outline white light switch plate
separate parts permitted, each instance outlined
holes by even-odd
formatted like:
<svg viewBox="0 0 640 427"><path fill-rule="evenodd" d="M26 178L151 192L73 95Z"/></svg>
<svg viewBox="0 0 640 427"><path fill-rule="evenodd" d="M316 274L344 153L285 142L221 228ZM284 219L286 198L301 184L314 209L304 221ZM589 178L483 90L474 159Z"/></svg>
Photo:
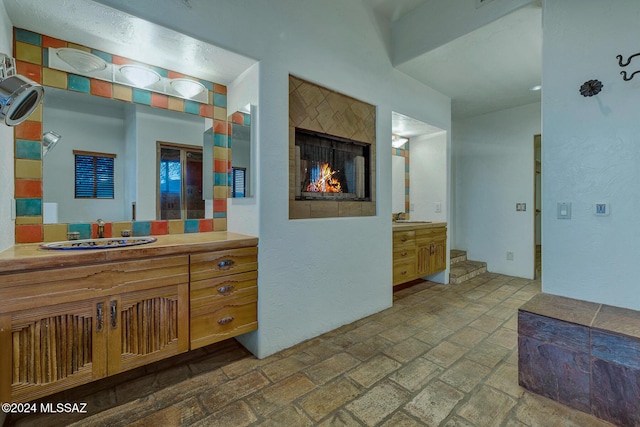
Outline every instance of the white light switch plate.
<svg viewBox="0 0 640 427"><path fill-rule="evenodd" d="M571 219L571 203L569 202L558 202L557 207L557 218L560 219Z"/></svg>

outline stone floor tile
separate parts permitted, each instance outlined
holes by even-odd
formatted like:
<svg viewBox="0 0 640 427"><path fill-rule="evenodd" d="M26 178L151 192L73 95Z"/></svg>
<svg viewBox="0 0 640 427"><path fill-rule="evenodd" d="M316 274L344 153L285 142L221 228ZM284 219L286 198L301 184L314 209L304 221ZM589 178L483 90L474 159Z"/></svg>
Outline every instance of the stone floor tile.
<svg viewBox="0 0 640 427"><path fill-rule="evenodd" d="M331 414L325 419L321 423L317 424L317 427L362 427L363 424L360 422L353 416L346 411L340 410L336 412Z"/></svg>
<svg viewBox="0 0 640 427"><path fill-rule="evenodd" d="M368 361L363 363L358 367L346 374L353 380L364 387L368 388L381 379L402 366L402 364L384 355L378 355Z"/></svg>
<svg viewBox="0 0 640 427"><path fill-rule="evenodd" d="M480 383L491 371L491 369L487 367L467 359L463 359L445 371L439 378L439 379L460 390L468 393Z"/></svg>
<svg viewBox="0 0 640 427"><path fill-rule="evenodd" d="M419 419L428 426L437 426L449 416L455 406L464 398L464 394L445 383L437 380L428 385L416 396L408 403L403 407L407 412Z"/></svg>
<svg viewBox="0 0 640 427"><path fill-rule="evenodd" d="M488 336L488 333L481 330L470 327L461 330L457 332L451 336L446 340L453 343L467 348L471 348L484 339Z"/></svg>
<svg viewBox="0 0 640 427"><path fill-rule="evenodd" d="M169 387L165 387L154 392L153 396L159 407L164 407L174 403L182 399L186 399L199 394L227 381L227 377L220 369L209 372L203 373L187 380Z"/></svg>
<svg viewBox="0 0 640 427"><path fill-rule="evenodd" d="M467 358L490 368L493 368L510 354L509 350L503 347L494 345L495 344L490 343L485 340L476 346L464 356Z"/></svg>
<svg viewBox="0 0 640 427"><path fill-rule="evenodd" d="M476 425L471 423L463 418L454 415L454 416L450 417L447 421L442 424L442 427L477 427Z"/></svg>
<svg viewBox="0 0 640 427"><path fill-rule="evenodd" d="M242 401L238 401L232 403L207 417L191 425L193 427L246 427L257 421L257 418L246 403ZM153 427L164 425L171 425L169 424L157 424Z"/></svg>
<svg viewBox="0 0 640 427"><path fill-rule="evenodd" d="M291 404L284 409L271 415L264 421L256 425L263 427L281 427L285 426L290 427L310 427L316 424L305 414L303 410Z"/></svg>
<svg viewBox="0 0 640 427"><path fill-rule="evenodd" d="M263 365L260 369L271 381L276 382L281 380L307 367L311 364L311 360L303 357L299 352L295 354L282 359L277 360L267 365Z"/></svg>
<svg viewBox="0 0 640 427"><path fill-rule="evenodd" d="M142 419L130 423L127 425L133 427L156 426L189 426L202 419L206 416L196 397L192 397L158 411L154 412Z"/></svg>
<svg viewBox="0 0 640 427"><path fill-rule="evenodd" d="M476 319L475 321L471 322L469 326L480 330L489 333L493 332L504 323L504 320L498 319L494 317L483 315Z"/></svg>
<svg viewBox="0 0 640 427"><path fill-rule="evenodd" d="M310 393L300 401L300 405L313 420L318 421L330 414L338 408L356 398L360 393L359 389L348 380L342 378L325 385L325 386Z"/></svg>
<svg viewBox="0 0 640 427"><path fill-rule="evenodd" d="M393 344L382 337L373 337L361 343L357 343L346 348L346 352L352 355L361 361L364 361L369 359L376 355L380 354L383 350Z"/></svg>
<svg viewBox="0 0 640 427"><path fill-rule="evenodd" d="M414 360L389 376L389 378L408 390L414 392L420 389L430 381L444 371L444 368L430 361L423 358L419 358Z"/></svg>
<svg viewBox="0 0 640 427"><path fill-rule="evenodd" d="M381 421L398 408L405 403L409 395L408 392L390 381L386 381L379 384L344 407L348 410L368 426L375 426Z"/></svg>
<svg viewBox="0 0 640 427"><path fill-rule="evenodd" d="M327 359L308 368L304 371L309 378L316 384L321 385L351 369L359 363L359 360L347 353L339 353Z"/></svg>
<svg viewBox="0 0 640 427"><path fill-rule="evenodd" d="M457 414L479 427L490 427L500 425L508 416L510 411L516 404L516 400L509 396L491 387L483 386L474 394L461 407L457 412Z"/></svg>
<svg viewBox="0 0 640 427"><path fill-rule="evenodd" d="M412 360L428 351L432 346L414 338L410 338L389 347L383 351L386 355L402 363L407 363Z"/></svg>
<svg viewBox="0 0 640 427"><path fill-rule="evenodd" d="M515 398L520 398L526 390L518 385L518 369L517 365L506 363L501 363L484 383L495 388Z"/></svg>
<svg viewBox="0 0 640 427"><path fill-rule="evenodd" d="M440 324L439 326L432 328L426 329L422 332L418 333L413 337L433 346L440 344L442 340L453 334L455 331L444 326Z"/></svg>
<svg viewBox="0 0 640 427"><path fill-rule="evenodd" d="M611 424L585 413L570 408L560 404L550 399L527 392L525 392L515 411L515 419L530 427L611 427Z"/></svg>
<svg viewBox="0 0 640 427"><path fill-rule="evenodd" d="M503 327L499 329L488 337L486 341L493 344L501 346L508 349L514 349L517 345L517 333L515 330L509 329Z"/></svg>
<svg viewBox="0 0 640 427"><path fill-rule="evenodd" d="M499 305L497 305L486 313L486 315L497 318L502 320L506 320L513 315L516 310L516 309L508 307L504 307Z"/></svg>
<svg viewBox="0 0 640 427"><path fill-rule="evenodd" d="M100 427L104 426L115 427L125 427L135 420L141 419L154 413L157 409L153 398L147 396L109 409L81 420L77 422L60 424L61 420L51 416L47 417L56 423L50 425L65 425L69 427ZM42 426L42 423L32 423L26 420L28 422L17 424L21 426ZM124 417L123 414L130 414Z"/></svg>
<svg viewBox="0 0 640 427"><path fill-rule="evenodd" d="M281 359L280 354L276 354L263 359L259 359L252 355L243 359L233 361L225 365L220 368L223 373L231 379L234 379L247 373L261 366L275 362L277 360Z"/></svg>
<svg viewBox="0 0 640 427"><path fill-rule="evenodd" d="M315 384L304 375L299 373L288 377L277 383L264 388L248 397L246 399L257 415L265 416L286 406L298 398L316 388Z"/></svg>
<svg viewBox="0 0 640 427"><path fill-rule="evenodd" d="M199 395L200 401L209 412L214 412L234 401L257 391L267 386L270 382L259 372L255 371L251 371L245 375L229 381L225 383L219 384L207 390Z"/></svg>
<svg viewBox="0 0 640 427"><path fill-rule="evenodd" d="M424 427L425 424L408 415L401 411L395 413L392 417L381 425L381 427Z"/></svg>
<svg viewBox="0 0 640 427"><path fill-rule="evenodd" d="M407 339L416 334L419 330L414 327L402 324L385 330L378 334L380 336L394 343L397 343Z"/></svg>
<svg viewBox="0 0 640 427"><path fill-rule="evenodd" d="M386 330L388 330L386 326L378 322L370 321L355 329L346 333L345 336L351 340L355 343L364 341L373 336L377 335Z"/></svg>
<svg viewBox="0 0 640 427"><path fill-rule="evenodd" d="M469 350L467 348L445 341L435 347L426 354L425 357L443 367L449 367Z"/></svg>

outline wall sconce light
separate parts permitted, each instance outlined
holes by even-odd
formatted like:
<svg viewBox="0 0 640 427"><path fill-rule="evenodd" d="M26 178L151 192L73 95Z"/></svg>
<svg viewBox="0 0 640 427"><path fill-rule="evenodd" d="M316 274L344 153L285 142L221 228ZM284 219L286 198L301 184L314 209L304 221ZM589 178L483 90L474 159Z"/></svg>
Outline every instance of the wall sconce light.
<svg viewBox="0 0 640 427"><path fill-rule="evenodd" d="M14 126L20 124L31 115L41 102L44 92L42 86L25 77L15 73L15 60L7 55L0 53L0 96L0 117L6 126Z"/></svg>
<svg viewBox="0 0 640 427"><path fill-rule="evenodd" d="M398 148L402 147L406 143L407 143L409 139L405 137L403 137L396 135L392 135L392 147L394 148Z"/></svg>
<svg viewBox="0 0 640 427"><path fill-rule="evenodd" d="M47 153L53 149L55 145L59 142L62 136L52 131L48 131L43 134L42 141L43 150L42 157L46 156Z"/></svg>
<svg viewBox="0 0 640 427"><path fill-rule="evenodd" d="M209 104L209 92L203 84L195 80L187 78L177 78L171 79L162 76L150 67L137 64L126 64L120 65L106 62L100 57L92 53L70 48L48 48L49 56L49 68L63 71L87 77L133 87L142 88L149 91L185 99L205 104Z"/></svg>
<svg viewBox="0 0 640 427"><path fill-rule="evenodd" d="M118 71L128 80L136 86L141 88L145 88L154 84L161 80L161 76L153 70L143 66L126 64L119 67Z"/></svg>

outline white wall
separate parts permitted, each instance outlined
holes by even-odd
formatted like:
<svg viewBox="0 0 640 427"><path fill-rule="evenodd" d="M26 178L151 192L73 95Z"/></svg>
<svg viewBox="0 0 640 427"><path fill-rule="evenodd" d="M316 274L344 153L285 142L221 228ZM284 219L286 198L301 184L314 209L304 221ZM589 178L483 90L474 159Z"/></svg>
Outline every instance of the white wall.
<svg viewBox="0 0 640 427"><path fill-rule="evenodd" d="M124 199L124 172L125 168L124 119L120 101L113 101L116 106L86 102L87 95L75 94L73 98L62 101L55 97L46 98L43 113L43 131L53 131L61 135L62 139L57 144L43 159L43 202L58 202L58 223L93 222L100 218L110 221L122 221L126 219ZM104 153L117 155L114 162L114 199L76 199L74 192L75 185L74 150Z"/></svg>
<svg viewBox="0 0 640 427"><path fill-rule="evenodd" d="M223 5L201 2L189 9L178 2L145 0L133 3L123 0L107 1L171 28L183 29L191 35L260 60L259 85L260 110L258 123L260 138L258 190L259 194L259 330L246 336L243 342L260 358L390 306L392 302L391 275L391 150L387 149L391 134L391 117L394 110L446 130L450 130L450 99L434 91L392 68L386 52L387 40L381 39L375 18L361 2L337 0L317 2L301 2L297 0L275 0L267 2L227 2ZM305 220L288 220L288 171L288 77L290 73L378 106L376 132L382 148L377 150L376 178L377 217Z"/></svg>
<svg viewBox="0 0 640 427"><path fill-rule="evenodd" d="M469 259L487 262L487 269L492 272L528 278L534 278L534 217L535 211L534 188L534 135L540 134L541 120L540 102L524 106L453 122L453 157L456 172L455 179L455 239L453 249L466 250ZM516 212L516 203L526 202L526 212ZM507 261L506 256L507 251L515 253L513 261Z"/></svg>
<svg viewBox="0 0 640 427"><path fill-rule="evenodd" d="M640 51L640 3L636 0L616 0L615 5L597 0L544 1L543 10L543 150L543 270L542 283L544 292L640 310L640 298L636 265L640 247L640 98L640 77L624 82L616 58L617 53L626 57ZM599 79L604 85L602 92L595 97L582 97L579 92L580 85L591 79ZM572 218L568 220L557 219L557 202L572 202ZM611 216L597 218L593 213L593 204L608 201L611 205ZM635 58L627 69L632 72L640 69L640 58Z"/></svg>
<svg viewBox="0 0 640 427"><path fill-rule="evenodd" d="M15 222L12 218L12 200L14 196L14 154L13 129L0 123L0 184L0 217L0 251L14 245L15 241L15 233L14 235ZM12 54L13 35L11 23L6 13L4 3L0 1L0 53ZM0 415L0 422L2 418Z"/></svg>

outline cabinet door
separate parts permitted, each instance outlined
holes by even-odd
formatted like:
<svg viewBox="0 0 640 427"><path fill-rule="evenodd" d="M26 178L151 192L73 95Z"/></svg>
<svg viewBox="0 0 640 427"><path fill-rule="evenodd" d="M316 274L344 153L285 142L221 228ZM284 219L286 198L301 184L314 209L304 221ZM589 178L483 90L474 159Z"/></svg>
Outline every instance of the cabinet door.
<svg viewBox="0 0 640 427"><path fill-rule="evenodd" d="M428 244L420 244L417 249L417 264L416 268L418 277L422 277L426 275L430 274L432 267L432 244L430 243Z"/></svg>
<svg viewBox="0 0 640 427"><path fill-rule="evenodd" d="M103 300L87 300L23 310L3 315L3 323L9 324L9 331L2 325L0 343L2 349L12 349L12 352L2 351L1 367L10 366L8 371L2 370L3 383L1 401L26 402L104 377L106 336L104 326L100 322L99 317L105 305ZM5 374L10 380L10 397L7 394Z"/></svg>
<svg viewBox="0 0 640 427"><path fill-rule="evenodd" d="M432 257L432 273L442 271L446 269L446 237L444 238L439 238L434 241L434 249Z"/></svg>
<svg viewBox="0 0 640 427"><path fill-rule="evenodd" d="M122 371L131 369L187 351L189 346L189 295L188 283L166 287L126 293L111 298L107 301L108 311L108 321L106 326L109 331L108 358L108 374L112 375Z"/></svg>

